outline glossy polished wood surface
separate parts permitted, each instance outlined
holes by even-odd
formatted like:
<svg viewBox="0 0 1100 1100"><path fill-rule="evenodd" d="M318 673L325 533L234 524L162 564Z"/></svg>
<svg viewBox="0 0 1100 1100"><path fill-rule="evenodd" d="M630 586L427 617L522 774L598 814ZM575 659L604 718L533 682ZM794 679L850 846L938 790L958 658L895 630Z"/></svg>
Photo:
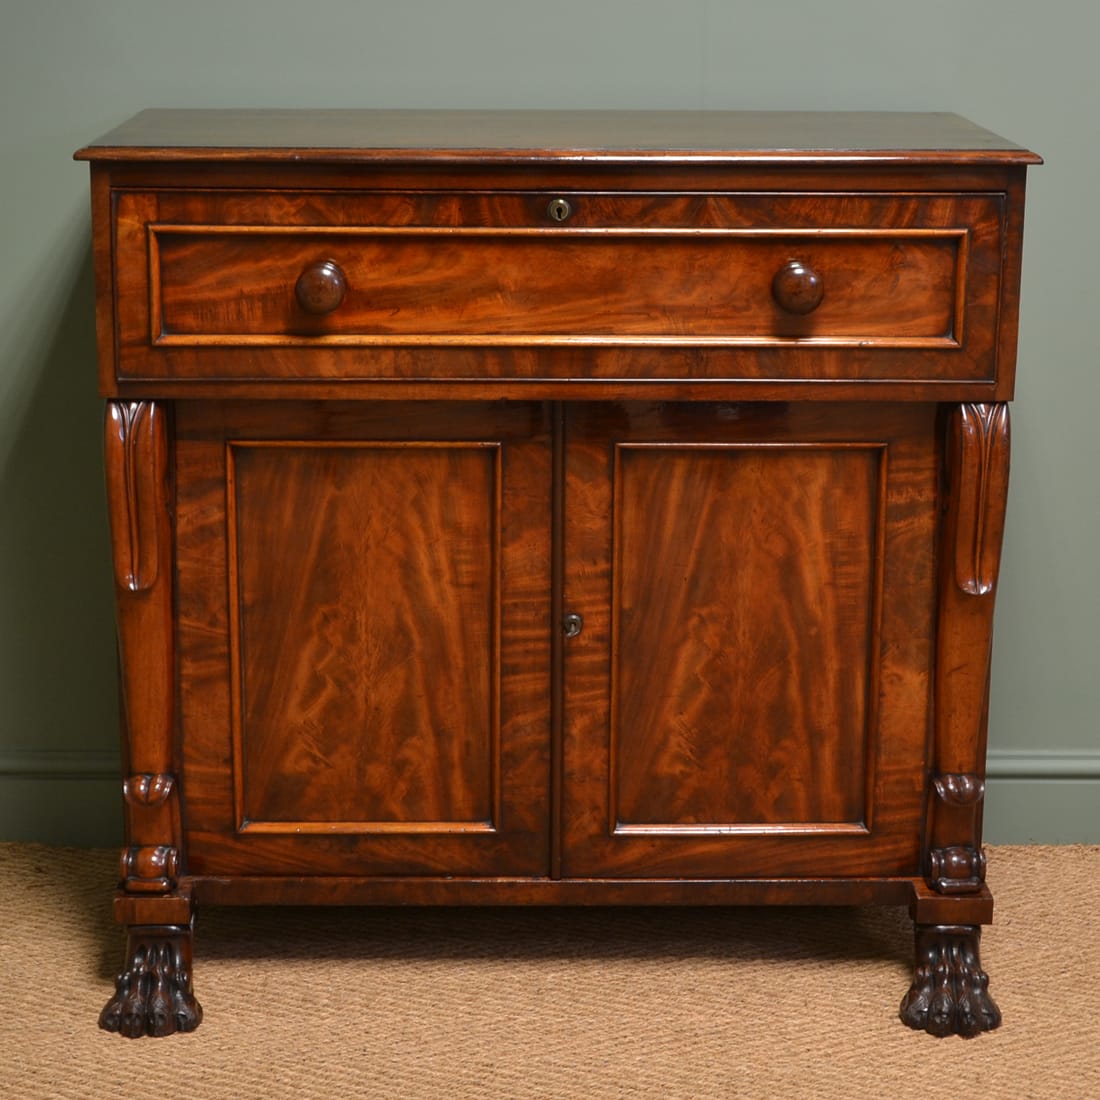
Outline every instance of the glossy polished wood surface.
<svg viewBox="0 0 1100 1100"><path fill-rule="evenodd" d="M637 406L580 407L568 429L565 607L586 608L584 633L566 643L565 864L568 874L754 874L901 873L915 865L923 801L912 778L924 759L927 729L937 464L932 432L934 413L926 406Z"/></svg>
<svg viewBox="0 0 1100 1100"><path fill-rule="evenodd" d="M115 911L130 933L127 957L101 1024L130 1036L192 1029L202 1017L190 981L193 904L905 904L916 922L916 968L901 1019L928 1032L972 1034L1000 1021L977 956L979 927L993 916L981 838L992 618L1007 489L1009 400L1014 388L1025 170L1037 157L953 115L659 112L146 112L80 153L91 164L101 389L108 402L106 457L125 719L126 840Z"/></svg>
<svg viewBox="0 0 1100 1100"><path fill-rule="evenodd" d="M363 336L362 344L394 337L429 342L433 337L477 344L558 336L673 338L679 343L794 338L951 346L961 318L957 316L960 233L836 235L832 240L817 231L785 236L690 229L625 235L568 230L498 233L481 230L277 234L247 229L156 232L160 296L152 324L156 344L279 342L277 338ZM812 322L796 323L805 313L776 302L780 310L768 308L774 279L788 266L792 252L829 279L830 297ZM322 270L332 272L333 289L323 301L303 308L302 278ZM312 316L326 316L324 326L311 324Z"/></svg>
<svg viewBox="0 0 1100 1100"><path fill-rule="evenodd" d="M175 640L173 602L171 499L168 410L163 404L150 402L109 402L105 419L105 471L115 577L123 738L123 792L126 842L120 854L120 882L130 894L146 897L162 895L176 890L184 846L181 831L179 789L174 765L175 691Z"/></svg>
<svg viewBox="0 0 1100 1100"><path fill-rule="evenodd" d="M615 832L818 825L822 831L866 828L868 684L880 591L878 538L883 520L879 485L886 452L880 444L716 440L716 433L703 440L615 445L613 534L615 574L613 628L618 656L612 759Z"/></svg>
<svg viewBox="0 0 1100 1100"><path fill-rule="evenodd" d="M550 448L546 414L539 406L289 406L198 405L181 407L176 431L181 704L192 870L225 873L250 867L281 873L420 872L545 874L548 856L549 642Z"/></svg>
<svg viewBox="0 0 1100 1100"><path fill-rule="evenodd" d="M904 159L936 162L1038 163L1037 155L951 113L748 111L610 111L270 110L191 110L151 109L140 113L76 154L82 160L285 160L299 152L313 160L370 160L374 159L479 160L533 159L538 157L612 159L626 155L656 159L759 159L787 161Z"/></svg>
<svg viewBox="0 0 1100 1100"><path fill-rule="evenodd" d="M1002 287L1002 198L994 194L898 196L715 193L691 195L570 192L569 217L558 223L548 212L547 193L475 192L281 195L275 203L263 193L150 191L119 194L114 217L124 291L119 323L119 379L161 376L199 381L257 369L254 348L266 347L265 378L380 379L516 378L533 384L530 370L553 374L573 367L567 359L424 356L409 348L584 348L592 376L632 379L658 377L993 381L998 374L992 333ZM809 298L796 292L791 271L812 272ZM675 358L685 347L702 349L693 358ZM390 352L364 358L361 347ZM635 349L658 352L646 361Z"/></svg>
<svg viewBox="0 0 1100 1100"><path fill-rule="evenodd" d="M500 443L335 442L325 445L313 441L234 442L229 449L231 594L240 712L236 754L239 768L238 817L241 829L292 832L399 824L408 829L492 829L499 815L494 778L497 768L498 619L495 582L500 572L498 491Z"/></svg>

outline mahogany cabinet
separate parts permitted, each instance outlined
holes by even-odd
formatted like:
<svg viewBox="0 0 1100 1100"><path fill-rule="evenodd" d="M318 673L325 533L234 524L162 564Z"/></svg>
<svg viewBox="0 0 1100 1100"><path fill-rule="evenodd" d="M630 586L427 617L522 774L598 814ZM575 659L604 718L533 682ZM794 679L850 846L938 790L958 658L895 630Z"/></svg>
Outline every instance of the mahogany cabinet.
<svg viewBox="0 0 1100 1100"><path fill-rule="evenodd" d="M873 114L146 111L77 154L91 163L101 391L107 400L106 465L121 648L126 824L115 915L128 929L127 961L100 1024L130 1036L191 1030L202 1017L190 983L193 910L210 904L908 904L916 925L916 972L901 1019L936 1034L975 1034L1000 1022L978 956L980 927L993 916L980 839L991 624L1006 493L1025 173L1037 157L955 116Z"/></svg>

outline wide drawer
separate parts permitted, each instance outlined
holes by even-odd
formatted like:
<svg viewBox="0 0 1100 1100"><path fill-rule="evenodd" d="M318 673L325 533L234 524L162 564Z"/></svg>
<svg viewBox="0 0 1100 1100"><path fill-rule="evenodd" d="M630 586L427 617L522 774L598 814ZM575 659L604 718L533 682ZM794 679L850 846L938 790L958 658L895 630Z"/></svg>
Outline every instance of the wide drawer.
<svg viewBox="0 0 1100 1100"><path fill-rule="evenodd" d="M115 200L120 379L305 378L493 379L576 376L576 354L469 355L462 349L592 349L582 368L601 378L758 378L991 381L995 378L996 319L1001 286L1001 194L630 194L158 191L122 191ZM564 198L570 211L560 223L549 212L554 198Z"/></svg>

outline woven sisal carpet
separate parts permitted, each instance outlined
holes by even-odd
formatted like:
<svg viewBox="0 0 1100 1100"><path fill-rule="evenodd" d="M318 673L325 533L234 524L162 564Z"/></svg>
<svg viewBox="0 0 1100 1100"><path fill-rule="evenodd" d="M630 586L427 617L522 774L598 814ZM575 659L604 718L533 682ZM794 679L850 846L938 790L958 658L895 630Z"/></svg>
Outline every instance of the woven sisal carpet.
<svg viewBox="0 0 1100 1100"><path fill-rule="evenodd" d="M325 1098L554 1098L889 1098L984 1097L1092 1099L1100 1097L1100 1019L1095 991L1100 980L1100 846L991 848L989 878L997 900L997 922L983 937L983 959L1006 1022L999 1031L971 1040L937 1040L901 1026L895 1011L909 980L912 948L909 921L900 910L210 910L199 913L194 987L207 1015L193 1035L132 1041L100 1032L95 1021L122 956L122 942L108 915L115 853L0 843L0 1095L15 1098Z"/></svg>

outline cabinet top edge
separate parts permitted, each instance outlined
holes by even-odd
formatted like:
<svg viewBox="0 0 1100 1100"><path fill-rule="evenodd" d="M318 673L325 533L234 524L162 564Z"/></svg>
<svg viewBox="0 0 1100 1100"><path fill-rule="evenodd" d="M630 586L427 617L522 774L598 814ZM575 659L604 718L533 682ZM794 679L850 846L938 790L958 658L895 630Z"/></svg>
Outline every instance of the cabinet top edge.
<svg viewBox="0 0 1100 1100"><path fill-rule="evenodd" d="M721 163L755 162L842 163L1040 164L1041 157L955 114L890 112L509 110L380 110L346 109L149 109L139 113L75 153L75 159L91 161L177 161L553 163L684 162Z"/></svg>

